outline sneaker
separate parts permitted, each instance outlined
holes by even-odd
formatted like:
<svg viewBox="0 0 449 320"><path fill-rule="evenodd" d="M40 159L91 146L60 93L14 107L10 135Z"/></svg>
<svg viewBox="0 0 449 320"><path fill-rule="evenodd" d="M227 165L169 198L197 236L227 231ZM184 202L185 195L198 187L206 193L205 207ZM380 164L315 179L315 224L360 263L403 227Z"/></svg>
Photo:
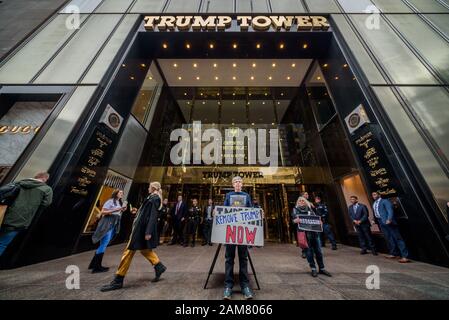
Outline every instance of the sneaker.
<svg viewBox="0 0 449 320"><path fill-rule="evenodd" d="M302 252L301 257L305 259L306 257L306 253L304 252Z"/></svg>
<svg viewBox="0 0 449 320"><path fill-rule="evenodd" d="M321 274L325 275L329 277L333 277L332 276L327 270L323 269L322 268L319 272L319 274Z"/></svg>
<svg viewBox="0 0 449 320"><path fill-rule="evenodd" d="M224 289L223 298L225 300L231 300L232 296L232 289L230 288L226 288Z"/></svg>
<svg viewBox="0 0 449 320"><path fill-rule="evenodd" d="M248 287L246 287L242 289L242 292L245 299L248 300L253 298L253 294L251 289Z"/></svg>
<svg viewBox="0 0 449 320"><path fill-rule="evenodd" d="M412 261L404 257L398 260L399 263L409 263Z"/></svg>
<svg viewBox="0 0 449 320"><path fill-rule="evenodd" d="M317 271L314 269L312 269L311 273L312 277L317 277L318 275Z"/></svg>

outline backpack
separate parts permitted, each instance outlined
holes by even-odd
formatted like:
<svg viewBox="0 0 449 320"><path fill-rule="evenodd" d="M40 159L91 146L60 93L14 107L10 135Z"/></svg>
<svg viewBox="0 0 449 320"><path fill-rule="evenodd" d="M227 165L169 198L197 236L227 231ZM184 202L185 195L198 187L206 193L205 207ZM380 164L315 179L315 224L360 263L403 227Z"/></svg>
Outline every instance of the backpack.
<svg viewBox="0 0 449 320"><path fill-rule="evenodd" d="M13 203L17 197L20 191L20 185L16 183L10 183L0 187L0 205L5 205L9 206L13 204Z"/></svg>

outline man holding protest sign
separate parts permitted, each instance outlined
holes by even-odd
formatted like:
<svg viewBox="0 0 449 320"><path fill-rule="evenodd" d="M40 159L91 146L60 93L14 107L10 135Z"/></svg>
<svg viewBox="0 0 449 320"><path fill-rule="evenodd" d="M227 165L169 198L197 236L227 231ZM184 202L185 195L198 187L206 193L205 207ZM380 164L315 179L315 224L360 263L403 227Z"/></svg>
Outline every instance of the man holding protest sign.
<svg viewBox="0 0 449 320"><path fill-rule="evenodd" d="M229 300L232 296L232 290L234 283L234 270L235 251L238 250L239 264L239 274L240 286L245 299L252 299L253 295L252 291L249 287L248 264L248 248L246 245L226 244L225 257L225 286L223 298ZM242 191L243 181L241 177L237 176L232 179L232 184L235 190L226 194L224 206L239 207L252 207L251 196L247 193Z"/></svg>
<svg viewBox="0 0 449 320"><path fill-rule="evenodd" d="M298 224L298 232L305 232L305 236L306 242L303 247L306 251L307 260L311 268L311 273L313 277L317 277L318 273L328 276L331 277L331 274L325 269L322 251L321 252L320 232L322 232L322 223L319 216L316 216L308 202L304 197L299 197L292 213L292 219L294 223ZM319 268L317 273L315 258Z"/></svg>

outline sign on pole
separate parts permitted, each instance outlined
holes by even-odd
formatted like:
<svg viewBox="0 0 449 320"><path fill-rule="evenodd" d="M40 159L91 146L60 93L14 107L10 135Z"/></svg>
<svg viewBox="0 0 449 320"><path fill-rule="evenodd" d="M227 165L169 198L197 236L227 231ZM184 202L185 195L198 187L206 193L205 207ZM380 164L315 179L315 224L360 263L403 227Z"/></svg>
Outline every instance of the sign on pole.
<svg viewBox="0 0 449 320"><path fill-rule="evenodd" d="M264 235L262 209L258 208L232 207L228 206L216 206L214 215L211 239L212 243L232 244L254 246L263 246L264 242Z"/></svg>

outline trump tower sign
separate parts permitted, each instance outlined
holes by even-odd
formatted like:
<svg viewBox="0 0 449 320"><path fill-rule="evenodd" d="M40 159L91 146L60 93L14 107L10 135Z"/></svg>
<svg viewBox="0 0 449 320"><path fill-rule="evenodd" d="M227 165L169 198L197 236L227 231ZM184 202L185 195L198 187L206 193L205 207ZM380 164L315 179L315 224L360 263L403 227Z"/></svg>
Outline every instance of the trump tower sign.
<svg viewBox="0 0 449 320"><path fill-rule="evenodd" d="M263 228L263 223L262 208L256 208L235 207L225 206L217 206L215 209L211 240L214 243L229 244L257 246L263 246L264 241Z"/></svg>

